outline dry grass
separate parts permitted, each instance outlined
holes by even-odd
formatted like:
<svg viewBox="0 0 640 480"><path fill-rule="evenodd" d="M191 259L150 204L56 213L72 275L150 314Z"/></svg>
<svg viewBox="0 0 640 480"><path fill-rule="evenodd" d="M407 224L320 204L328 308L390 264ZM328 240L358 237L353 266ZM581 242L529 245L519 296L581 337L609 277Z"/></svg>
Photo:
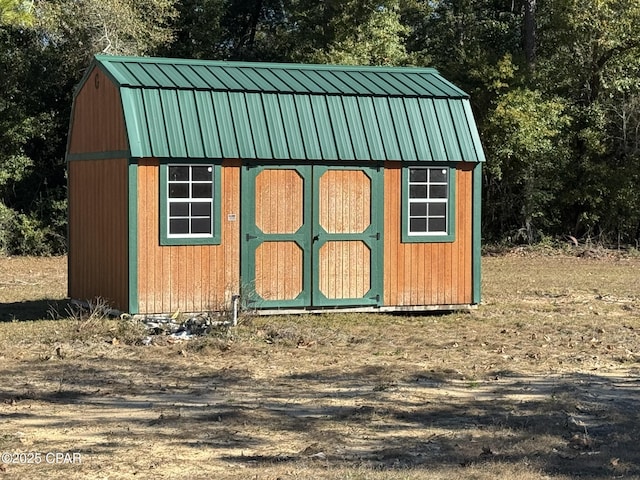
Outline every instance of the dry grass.
<svg viewBox="0 0 640 480"><path fill-rule="evenodd" d="M640 413L640 259L613 255L602 258L509 255L484 258L483 307L471 313L419 316L397 315L340 315L246 318L237 329L221 329L204 338L176 344L164 339L149 346L140 345L143 332L135 325L116 319L74 319L65 314L65 259L1 259L0 313L0 452L80 452L83 464L0 465L10 478L118 478L381 479L443 479L640 478L640 451L637 447Z"/></svg>

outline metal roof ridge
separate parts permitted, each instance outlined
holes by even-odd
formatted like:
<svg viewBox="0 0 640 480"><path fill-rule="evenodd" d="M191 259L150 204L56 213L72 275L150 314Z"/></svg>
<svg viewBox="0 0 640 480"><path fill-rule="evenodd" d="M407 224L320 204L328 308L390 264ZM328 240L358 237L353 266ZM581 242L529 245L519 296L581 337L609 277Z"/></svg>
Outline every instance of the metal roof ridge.
<svg viewBox="0 0 640 480"><path fill-rule="evenodd" d="M302 63L270 62L230 61L226 60L194 59L159 57L117 56L113 55L97 54L93 56L98 63L122 62L166 64L181 65L198 65L242 68L296 70L327 70L350 71L367 71L378 72L383 71L392 72L415 73L426 73L440 75L438 70L433 67L425 67L408 65L400 66L388 66L332 64Z"/></svg>

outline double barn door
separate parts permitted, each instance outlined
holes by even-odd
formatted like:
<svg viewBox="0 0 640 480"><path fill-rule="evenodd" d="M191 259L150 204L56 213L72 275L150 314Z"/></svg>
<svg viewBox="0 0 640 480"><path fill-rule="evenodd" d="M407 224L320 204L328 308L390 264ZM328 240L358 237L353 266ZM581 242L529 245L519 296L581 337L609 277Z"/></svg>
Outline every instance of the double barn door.
<svg viewBox="0 0 640 480"><path fill-rule="evenodd" d="M315 166L275 166L243 167L242 188L248 198L242 198L242 286L247 308L281 308L371 305L380 305L382 292L382 173L378 168Z"/></svg>

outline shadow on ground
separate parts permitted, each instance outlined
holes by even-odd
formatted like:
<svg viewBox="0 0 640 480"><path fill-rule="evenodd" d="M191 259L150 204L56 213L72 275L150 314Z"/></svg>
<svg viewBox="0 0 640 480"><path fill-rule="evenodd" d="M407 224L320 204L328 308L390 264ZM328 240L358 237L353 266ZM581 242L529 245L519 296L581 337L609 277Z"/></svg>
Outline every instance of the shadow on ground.
<svg viewBox="0 0 640 480"><path fill-rule="evenodd" d="M7 303L0 303L0 322L21 321L32 321L36 320L57 318L58 314L64 314L70 304L65 300L44 299L42 300L34 300L21 302Z"/></svg>
<svg viewBox="0 0 640 480"><path fill-rule="evenodd" d="M0 381L14 386L0 392L0 421L19 424L28 417L30 426L43 430L80 427L92 419L90 428L103 430L110 441L92 447L95 451L116 453L134 436L164 443L170 448L210 448L219 461L253 466L321 460L326 465L383 469L415 469L474 465L497 462L532 466L550 475L560 474L592 478L640 475L640 451L637 447L637 433L640 429L640 381L635 375L619 376L577 373L546 376L524 377L505 372L492 380L479 383L450 379L450 373L430 370L406 372L390 381L388 369L370 366L356 367L350 370L321 369L313 373L264 377L256 366L245 368L237 364L216 365L215 360L188 368L165 359L118 358L114 354L92 359L76 357L71 349L64 358L45 357L20 364L20 377L12 367L0 369ZM17 408L30 402L29 411Z"/></svg>

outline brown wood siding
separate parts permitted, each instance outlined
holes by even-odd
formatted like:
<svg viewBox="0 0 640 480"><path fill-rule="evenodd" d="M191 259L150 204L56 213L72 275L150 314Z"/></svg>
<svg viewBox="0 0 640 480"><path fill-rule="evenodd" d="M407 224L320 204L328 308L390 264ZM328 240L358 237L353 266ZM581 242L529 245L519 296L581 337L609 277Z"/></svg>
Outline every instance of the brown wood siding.
<svg viewBox="0 0 640 480"><path fill-rule="evenodd" d="M361 298L369 291L371 284L371 252L364 242L358 241L331 241L324 244L319 250L319 289L328 299Z"/></svg>
<svg viewBox="0 0 640 480"><path fill-rule="evenodd" d="M105 299L113 308L128 311L128 244L127 159L112 160L74 161L69 164L69 297L83 301L92 300L99 296Z"/></svg>
<svg viewBox="0 0 640 480"><path fill-rule="evenodd" d="M159 162L154 159L141 159L138 168L138 293L139 313L159 313L217 311L227 307L233 294L239 293L239 283L240 171L240 163L236 161L225 161L221 169L221 224L222 232L221 245L161 246L159 228ZM229 218L230 214L235 214L235 221Z"/></svg>
<svg viewBox="0 0 640 480"><path fill-rule="evenodd" d="M268 241L260 244L256 250L256 269L255 290L260 297L266 300L293 300L302 292L303 284L303 251L294 241Z"/></svg>
<svg viewBox="0 0 640 480"><path fill-rule="evenodd" d="M392 306L471 304L472 300L472 172L474 164L459 164L456 173L455 232L455 241L448 243L401 243L402 170L400 162L385 162L384 236L384 305Z"/></svg>
<svg viewBox="0 0 640 480"><path fill-rule="evenodd" d="M371 209L371 182L369 178L364 172L355 170L330 170L323 173L319 181L319 204L319 224L329 233L362 233L371 223L370 215Z"/></svg>
<svg viewBox="0 0 640 480"><path fill-rule="evenodd" d="M293 170L285 169L266 169L258 174L256 178L256 226L264 233L295 233L303 225L303 189L304 191L303 180L299 173Z"/></svg>
<svg viewBox="0 0 640 480"><path fill-rule="evenodd" d="M371 180L363 171L357 170L329 170L323 173L319 180L319 224L327 232L329 240L320 247L318 253L318 268L319 290L328 299L361 298L371 289L371 251L364 242L357 240L334 240L330 234L351 234L362 233L371 225Z"/></svg>
<svg viewBox="0 0 640 480"><path fill-rule="evenodd" d="M73 115L73 123L70 133L69 154L118 151L128 150L123 113L118 89L100 69L95 67L75 99Z"/></svg>
<svg viewBox="0 0 640 480"><path fill-rule="evenodd" d="M256 227L265 234L294 234L303 226L304 216L304 180L297 171L289 169L265 169L256 175L255 186L255 213ZM267 241L261 242L255 252L255 291L263 300L293 300L300 294L303 288L303 251L294 241ZM244 198L251 199L250 194ZM251 205L244 205L246 209Z"/></svg>

